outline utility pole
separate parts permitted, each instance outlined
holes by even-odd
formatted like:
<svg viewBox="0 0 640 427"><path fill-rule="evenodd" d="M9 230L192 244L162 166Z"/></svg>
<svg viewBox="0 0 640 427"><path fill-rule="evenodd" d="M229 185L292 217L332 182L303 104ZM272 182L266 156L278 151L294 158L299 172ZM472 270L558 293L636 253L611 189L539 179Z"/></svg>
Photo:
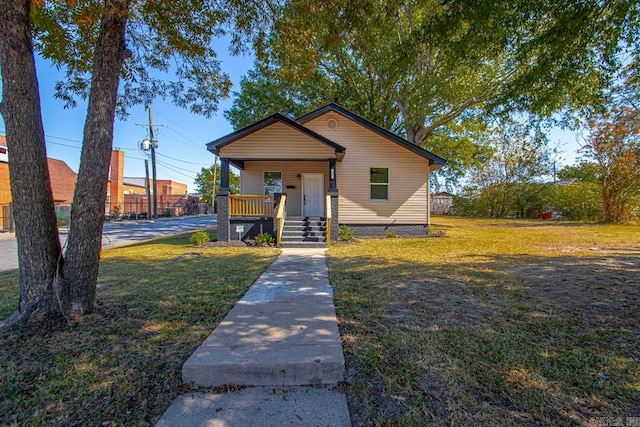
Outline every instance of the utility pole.
<svg viewBox="0 0 640 427"><path fill-rule="evenodd" d="M148 124L140 124L136 123L137 126L148 126L150 140L143 140L141 143L142 150L151 152L152 172L152 180L153 202L153 213L152 218L157 219L157 189L156 166L156 161L155 150L157 147L157 141L154 135L154 126L164 126L162 125L154 125L152 120L152 110L151 106L148 106L149 122ZM148 181L148 171L147 173L147 183Z"/></svg>
<svg viewBox="0 0 640 427"><path fill-rule="evenodd" d="M155 147L157 143L154 138L154 132L152 118L152 110L151 106L148 107L149 117L149 131L151 143L151 148L152 174L153 200L153 219L157 219L157 187L156 168Z"/></svg>
<svg viewBox="0 0 640 427"><path fill-rule="evenodd" d="M145 187L147 199L147 219L150 219L151 213L151 198L149 182L149 164L148 159L145 159Z"/></svg>

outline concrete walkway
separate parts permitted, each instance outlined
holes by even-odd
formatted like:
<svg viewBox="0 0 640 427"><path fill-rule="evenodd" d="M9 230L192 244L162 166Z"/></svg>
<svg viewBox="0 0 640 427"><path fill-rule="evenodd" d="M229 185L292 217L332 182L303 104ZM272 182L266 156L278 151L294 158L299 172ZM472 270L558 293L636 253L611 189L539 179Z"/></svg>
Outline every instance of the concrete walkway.
<svg viewBox="0 0 640 427"><path fill-rule="evenodd" d="M209 393L189 393L179 397L158 422L157 426L270 426L275 425L318 426L350 426L350 418L345 395L336 386L344 377L344 361L333 301L323 249L284 249L279 258L268 268L199 348L194 353L183 366L183 381L203 387L215 387L225 385L252 386L235 392L219 394Z"/></svg>

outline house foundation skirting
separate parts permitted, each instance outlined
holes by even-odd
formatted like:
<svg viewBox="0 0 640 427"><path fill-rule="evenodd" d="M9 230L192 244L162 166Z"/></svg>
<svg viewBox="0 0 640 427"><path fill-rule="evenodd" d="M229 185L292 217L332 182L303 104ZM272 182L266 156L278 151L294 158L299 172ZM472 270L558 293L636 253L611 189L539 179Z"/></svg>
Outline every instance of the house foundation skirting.
<svg viewBox="0 0 640 427"><path fill-rule="evenodd" d="M355 231L355 237L376 236L385 236L386 232L392 231L396 233L400 236L425 236L428 232L428 227L424 224L345 224Z"/></svg>
<svg viewBox="0 0 640 427"><path fill-rule="evenodd" d="M229 240L239 240L243 241L252 239L259 234L268 233L275 235L274 230L274 221L272 217L232 217L229 222ZM242 229L242 232L237 232L238 228Z"/></svg>

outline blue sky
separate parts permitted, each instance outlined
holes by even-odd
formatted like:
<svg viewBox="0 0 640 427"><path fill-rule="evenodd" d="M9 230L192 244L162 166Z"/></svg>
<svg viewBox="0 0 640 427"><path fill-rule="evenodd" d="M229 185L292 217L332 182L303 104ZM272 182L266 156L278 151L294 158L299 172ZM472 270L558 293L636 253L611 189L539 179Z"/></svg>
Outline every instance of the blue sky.
<svg viewBox="0 0 640 427"><path fill-rule="evenodd" d="M154 124L163 124L155 131L159 146L157 150L157 177L186 183L190 192L196 191L192 180L202 167L208 167L213 164L214 156L206 150L206 143L233 131L232 127L223 116L222 112L232 106L232 98L220 102L218 113L210 119L190 113L186 110L172 105L170 101L157 100L152 104ZM78 171L83 128L86 112L86 103L78 102L78 107L71 109L64 109L64 103L54 97L54 88L55 82L64 78L64 74L56 69L49 61L39 58L36 63L40 87L43 119L47 144L47 152L49 157L65 161L73 170ZM125 154L125 176L139 177L144 176L144 164L145 154L138 149L138 143L148 135L148 128L135 125L148 123L148 113L143 106L137 106L129 110L129 116L126 121L116 120L113 147L123 150ZM223 70L229 75L233 83L233 91L239 90L239 80L253 65L253 56L231 56L228 52L228 39L219 39L217 51ZM556 129L550 134L551 143L560 142L558 166L574 163L578 146L574 134ZM4 122L0 119L0 134L5 134Z"/></svg>
<svg viewBox="0 0 640 427"><path fill-rule="evenodd" d="M168 100L157 99L152 106L154 124L163 124L156 131L155 137L158 141L157 158L157 179L169 179L186 183L190 192L195 191L193 180L202 167L210 167L214 161L214 156L206 150L205 144L234 130L221 113L232 106L232 98L222 101L216 115L209 119L175 106ZM54 83L64 78L64 73L60 72L48 61L37 57L36 64L40 88L43 120L46 138L48 157L63 160L77 173L79 165L82 136L86 112L86 103L78 101L78 107L71 109L64 109L64 102L54 97ZM129 116L125 121L115 120L113 147L123 150L125 154L125 176L141 177L145 175L144 164L145 154L138 149L138 143L148 135L148 128L135 125L148 123L148 113L143 106L137 106L129 110ZM217 51L223 69L230 77L233 83L233 90L239 90L239 79L253 66L253 56L231 56L228 52L226 39L220 39ZM0 119L0 134L6 134L4 122Z"/></svg>

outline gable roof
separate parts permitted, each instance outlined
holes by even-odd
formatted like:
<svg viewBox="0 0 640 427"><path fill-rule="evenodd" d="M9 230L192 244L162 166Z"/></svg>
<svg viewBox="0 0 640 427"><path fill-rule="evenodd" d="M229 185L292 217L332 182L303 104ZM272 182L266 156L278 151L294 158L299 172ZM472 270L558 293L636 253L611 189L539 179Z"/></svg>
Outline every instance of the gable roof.
<svg viewBox="0 0 640 427"><path fill-rule="evenodd" d="M346 149L342 146L294 121L279 113L274 114L227 135L216 140L212 141L207 144L207 149L213 153L218 155L221 148L259 130L269 126L274 123L281 122L334 149L337 155L340 153L344 153Z"/></svg>
<svg viewBox="0 0 640 427"><path fill-rule="evenodd" d="M304 124L328 112L333 111L338 113L348 118L378 134L421 156L429 160L429 165L436 165L440 167L444 166L448 161L415 144L365 119L358 115L335 103L330 103L320 108L296 119L297 123Z"/></svg>

